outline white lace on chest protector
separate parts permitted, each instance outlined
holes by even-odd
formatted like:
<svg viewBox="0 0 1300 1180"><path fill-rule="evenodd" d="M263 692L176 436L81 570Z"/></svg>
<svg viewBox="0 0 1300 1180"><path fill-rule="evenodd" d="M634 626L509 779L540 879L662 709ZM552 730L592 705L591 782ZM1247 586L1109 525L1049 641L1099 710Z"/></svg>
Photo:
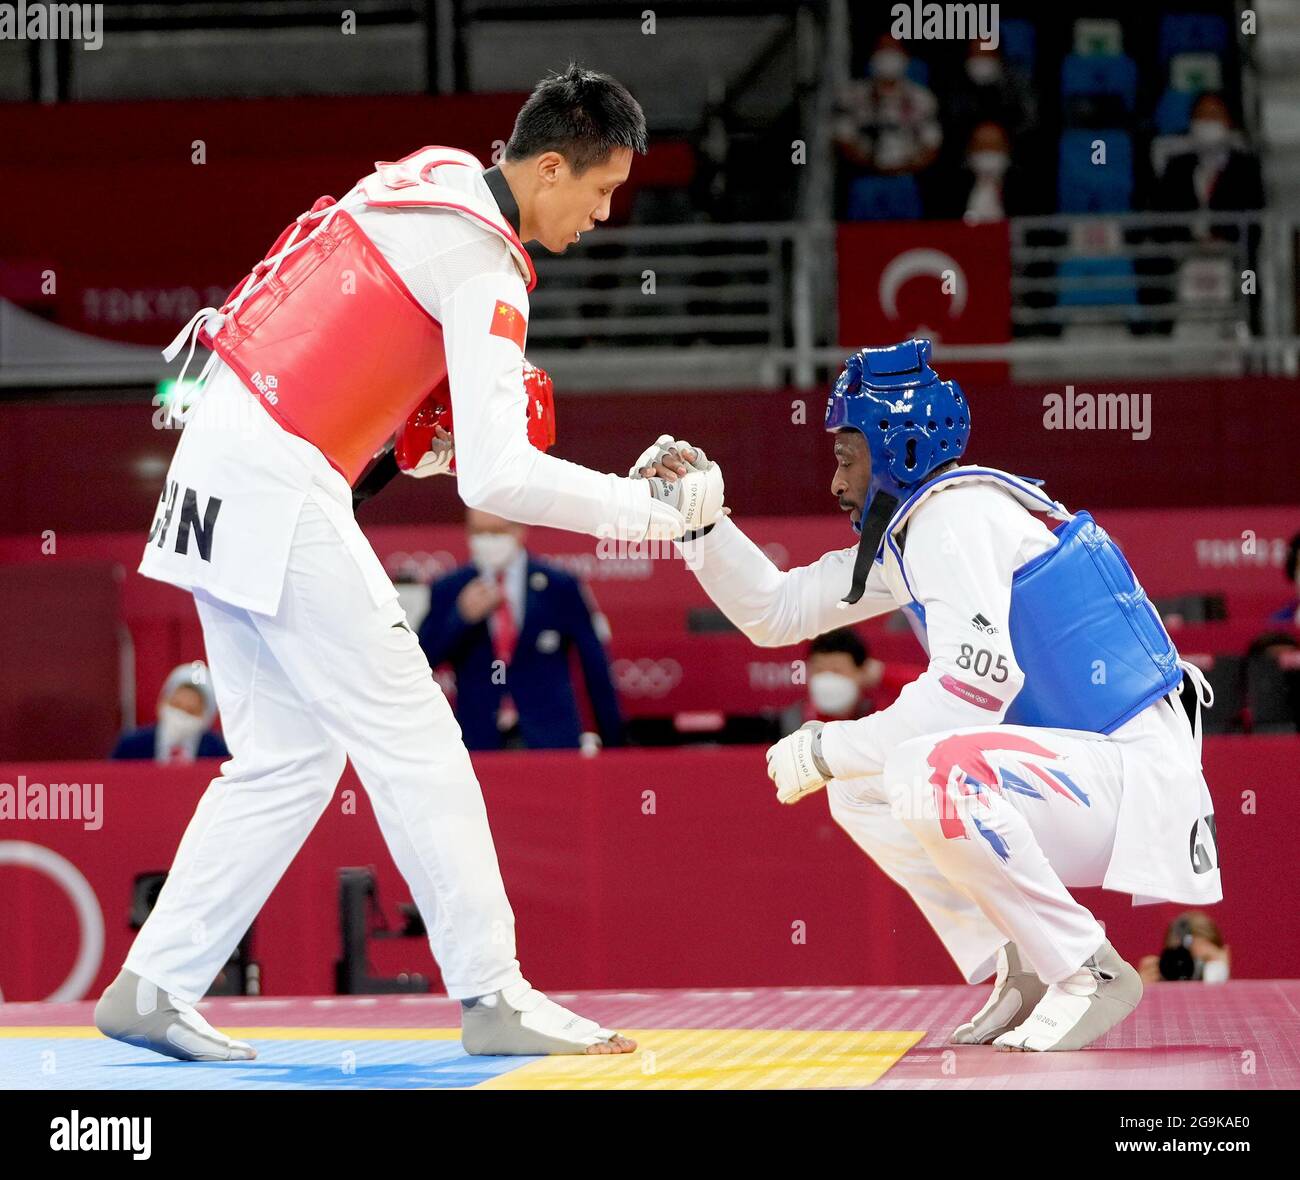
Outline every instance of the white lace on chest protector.
<svg viewBox="0 0 1300 1180"><path fill-rule="evenodd" d="M1028 511L1042 513L1061 521L1073 520L1073 515L1061 503L1052 499L1032 482L996 469L973 467L960 467L936 479L919 493L904 501L886 528L885 541L877 561L883 564L885 574L895 576L911 600L914 596L904 568L902 548L899 542L899 535L914 512L933 495L957 486L973 483L990 484L1007 492Z"/></svg>

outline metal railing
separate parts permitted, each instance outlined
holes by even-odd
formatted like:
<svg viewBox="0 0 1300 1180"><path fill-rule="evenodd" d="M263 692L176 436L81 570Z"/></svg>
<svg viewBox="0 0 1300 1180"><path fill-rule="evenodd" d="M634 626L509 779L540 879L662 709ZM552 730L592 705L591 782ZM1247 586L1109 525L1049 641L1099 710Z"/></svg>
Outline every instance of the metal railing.
<svg viewBox="0 0 1300 1180"><path fill-rule="evenodd" d="M1288 336L1285 292L1293 286L1294 265L1278 222L1252 213L1143 213L1088 217L1035 216L1011 220L1012 326L1014 339L1059 341L1061 354L1023 349L1020 358L1035 366L1079 368L1073 345L1106 343L1106 354L1093 364L1094 371L1123 366L1130 371L1148 361L1164 372L1194 371L1205 366L1207 352L1214 372L1237 372L1266 363L1279 363L1267 347L1260 353L1259 339Z"/></svg>
<svg viewBox="0 0 1300 1180"><path fill-rule="evenodd" d="M1121 327L1141 322L1173 321L1185 318L1233 323L1249 321L1252 305L1238 279L1251 269L1246 242L1191 242L1139 246L1102 254L1076 253L1068 248L1012 244L1013 323L1018 330L1043 325L1066 327L1079 323L1107 322ZM1202 282L1200 294L1183 281L1189 267L1201 265L1209 278L1222 280L1220 291ZM1085 264L1073 272L1071 264Z"/></svg>
<svg viewBox="0 0 1300 1180"><path fill-rule="evenodd" d="M833 227L780 222L734 225L647 226L597 230L590 244L537 262L539 281L530 298L529 355L553 373L563 389L758 386L776 387L789 381L786 355L808 353L816 345L820 319L812 305L810 267L825 269L833 254Z"/></svg>
<svg viewBox="0 0 1300 1180"><path fill-rule="evenodd" d="M848 351L874 341L836 342L835 224L810 222L603 228L563 255L537 258L539 282L532 294L527 352L566 391L811 387L834 376ZM1028 380L1062 373L1081 377L1246 372L1296 375L1300 348L1296 327L1296 221L1280 215L1216 214L1204 222L1192 216L1130 214L1116 217L1032 217L1011 222L1012 342L956 346L936 339L936 356L956 361L1009 362L1013 376ZM37 388L144 383L173 375L154 350L80 337L0 303L0 386Z"/></svg>
<svg viewBox="0 0 1300 1180"><path fill-rule="evenodd" d="M1031 379L1063 372L1083 376L1255 372L1296 374L1300 343L1296 330L1296 223L1274 214L1031 216L1011 220L1011 342L936 347L947 360L1009 362L1015 376ZM643 387L694 389L717 385L809 386L834 375L846 354L867 341L835 344L834 225L824 223L630 228L598 231L601 246L546 261L535 296L529 346L565 389ZM651 294L639 286L648 274L659 282ZM552 303L550 284L562 287Z"/></svg>

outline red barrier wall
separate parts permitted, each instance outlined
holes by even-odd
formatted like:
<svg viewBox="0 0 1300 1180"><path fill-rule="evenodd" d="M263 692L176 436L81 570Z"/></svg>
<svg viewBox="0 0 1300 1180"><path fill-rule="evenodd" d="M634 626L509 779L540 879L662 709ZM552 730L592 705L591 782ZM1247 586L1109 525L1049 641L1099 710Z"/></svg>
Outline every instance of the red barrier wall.
<svg viewBox="0 0 1300 1180"><path fill-rule="evenodd" d="M518 924L521 962L536 985L553 988L886 984L957 982L956 971L907 897L872 865L829 818L823 796L786 809L774 803L759 748L732 748L666 758L662 754L614 750L591 760L569 753L501 754L475 758ZM1300 823L1300 737L1209 738L1204 762L1215 796L1226 900L1212 910L1232 948L1234 974L1245 977L1300 977L1300 878L1295 871L1292 834ZM181 769L122 763L0 764L0 783L103 782L103 824L94 832L71 820L0 820L0 841L30 841L65 856L90 883L106 918L107 949L94 989L107 984L129 945L126 917L134 874L165 868L215 763ZM349 771L340 790L357 792L356 814L348 814L339 793L257 921L255 949L268 995L329 993L339 947L335 874L339 866L375 864L388 917L408 895L382 844L369 806ZM59 984L74 960L78 936L70 904L58 886L32 869L0 866L0 987L8 1000L40 998ZM1156 950L1176 906L1132 908L1124 895L1083 891L1121 952L1132 958ZM423 941L376 943L375 966L383 972L434 970ZM794 923L804 923L806 942L793 941Z"/></svg>
<svg viewBox="0 0 1300 1180"><path fill-rule="evenodd" d="M509 93L102 103L0 104L0 191L5 192L5 215L0 244L0 295L69 327L109 339L163 345L199 306L219 301L264 254L281 229L323 193L339 197L379 160L397 160L423 146L452 143L486 161L509 134L526 95ZM613 197L612 222L624 221L638 188L649 185L685 185L693 172L693 153L686 143L657 142ZM45 270L58 277L54 292L42 290Z"/></svg>
<svg viewBox="0 0 1300 1180"><path fill-rule="evenodd" d="M0 676L0 759L51 759L88 754L103 758L112 750L122 726L121 697L123 670L119 647L122 629L122 570L109 561L79 563L32 562L0 569L0 666L7 674ZM68 643L69 619L76 619L76 643Z"/></svg>
<svg viewBox="0 0 1300 1180"><path fill-rule="evenodd" d="M737 716L782 709L805 695L804 685L792 683L791 663L804 648L758 649L738 633L701 634L688 629L689 612L712 604L681 560L652 560L635 548L616 561L591 538L538 528L529 536L532 551L583 576L611 625L615 678L628 716L668 716L682 711L723 710ZM1226 594L1230 621L1175 630L1175 639L1184 655L1240 653L1269 625L1268 616L1288 598L1282 567L1287 538L1300 526L1300 508L1246 507L1175 511L1099 510L1099 518L1120 542L1148 592L1158 598L1201 592ZM135 533L58 535L55 555L42 558L40 537L0 537L0 602L10 602L10 615L23 618L43 608L38 601L24 609L5 593L5 563L36 564L45 570L56 563L119 562L126 571L122 596L123 617L133 639L140 721L150 721L162 679L177 665L203 656L201 633L190 595L133 573L144 543L145 528ZM467 559L463 531L459 525L368 525L366 531L390 574L428 581ZM784 568L811 561L824 552L856 540L841 513L804 517L738 517L744 528ZM923 662L919 645L897 614L861 627L877 657L907 666ZM27 746L9 756L86 757L106 752L105 745L75 744L78 734L60 748ZM1249 553L1242 546L1247 528L1254 539Z"/></svg>
<svg viewBox="0 0 1300 1180"><path fill-rule="evenodd" d="M1093 509L1300 505L1300 469L1287 446L1268 438L1259 425L1295 420L1295 383L1281 378L1088 385L1090 392L1125 391L1151 394L1151 436L1142 442L1112 431L1044 430L1042 398L1056 389L1023 386L978 386L972 392L975 428L969 459L1043 480L1053 495L1072 506ZM649 442L666 429L700 444L725 467L729 503L738 515L837 515L829 490L834 467L829 440L819 425L826 391L716 393L569 395L559 390L557 455L603 471L624 471ZM147 391L131 403L14 403L0 408L0 535L147 530L178 432L156 429ZM451 479L400 479L361 509L366 525L459 521L463 511ZM78 467L84 439L95 439L95 478ZM802 402L809 424L791 427L792 404ZM1259 526L1246 516L1234 532Z"/></svg>

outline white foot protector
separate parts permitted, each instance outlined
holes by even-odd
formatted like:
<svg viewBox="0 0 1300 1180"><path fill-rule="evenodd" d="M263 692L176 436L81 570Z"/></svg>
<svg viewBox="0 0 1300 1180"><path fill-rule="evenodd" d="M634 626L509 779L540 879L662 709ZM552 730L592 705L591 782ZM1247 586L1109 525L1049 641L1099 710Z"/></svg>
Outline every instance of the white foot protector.
<svg viewBox="0 0 1300 1180"><path fill-rule="evenodd" d="M997 970L992 992L987 1002L970 1020L955 1029L950 1039L953 1044L985 1044L1025 1022L1048 988L1033 971L1023 965L1015 945L1009 942L999 949L997 956Z"/></svg>
<svg viewBox="0 0 1300 1180"><path fill-rule="evenodd" d="M1143 991L1140 975L1105 941L1091 959L1067 979L1049 986L1043 998L1023 1023L996 1038L993 1043L998 1049L1022 1051L1070 1051L1086 1047L1124 1019L1136 1008Z"/></svg>
<svg viewBox="0 0 1300 1180"><path fill-rule="evenodd" d="M551 1000L523 979L500 991L462 1003L462 1040L465 1051L472 1055L529 1055L584 1054L591 1045L611 1042L618 1034L574 1013Z"/></svg>
<svg viewBox="0 0 1300 1180"><path fill-rule="evenodd" d="M223 1061L252 1060L258 1055L251 1045L231 1038L213 1028L193 1006L167 993L154 984L124 968L97 1003L94 1014L95 1026L106 1036L184 1061Z"/></svg>

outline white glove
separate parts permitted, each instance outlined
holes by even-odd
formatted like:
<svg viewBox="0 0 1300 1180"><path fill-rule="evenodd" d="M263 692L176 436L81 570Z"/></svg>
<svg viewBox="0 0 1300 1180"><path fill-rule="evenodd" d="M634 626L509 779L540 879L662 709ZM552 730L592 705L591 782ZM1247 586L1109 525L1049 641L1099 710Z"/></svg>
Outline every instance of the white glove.
<svg viewBox="0 0 1300 1180"><path fill-rule="evenodd" d="M683 440L674 440L670 434L663 434L649 447L640 456L629 472L631 478L644 478L643 473L645 469L654 467L670 450L676 450L682 462L689 470L706 471L712 465L702 449L694 446ZM687 452L694 454L694 461L687 459Z"/></svg>
<svg viewBox="0 0 1300 1180"><path fill-rule="evenodd" d="M646 533L639 540L665 541L679 539L688 531L689 527L681 512L670 502L659 498L649 486L651 481L645 481L650 500L650 514Z"/></svg>
<svg viewBox="0 0 1300 1180"><path fill-rule="evenodd" d="M720 467L714 463L708 471L693 471L673 482L658 478L650 478L647 482L656 501L671 507L680 514L684 521L684 531L695 531L712 524L723 515L724 485Z"/></svg>
<svg viewBox="0 0 1300 1180"><path fill-rule="evenodd" d="M437 438L432 442L429 450L412 469L402 473L416 478L425 478L438 475L448 474L454 455L454 442L451 435L441 427L437 427Z"/></svg>
<svg viewBox="0 0 1300 1180"><path fill-rule="evenodd" d="M810 720L798 730L782 739L766 751L768 777L775 783L778 803L794 804L807 795L823 788L833 776L821 755L821 731L824 723Z"/></svg>
<svg viewBox="0 0 1300 1180"><path fill-rule="evenodd" d="M640 456L629 472L630 478L646 478L641 472L653 467L671 450L676 450L688 472L672 481L659 477L647 478L652 494L658 502L673 507L685 520L684 531L696 531L712 524L728 511L724 508L725 488L720 466L707 458L703 450L682 440L673 440L671 435L664 434ZM688 451L693 454L693 460L685 458Z"/></svg>

